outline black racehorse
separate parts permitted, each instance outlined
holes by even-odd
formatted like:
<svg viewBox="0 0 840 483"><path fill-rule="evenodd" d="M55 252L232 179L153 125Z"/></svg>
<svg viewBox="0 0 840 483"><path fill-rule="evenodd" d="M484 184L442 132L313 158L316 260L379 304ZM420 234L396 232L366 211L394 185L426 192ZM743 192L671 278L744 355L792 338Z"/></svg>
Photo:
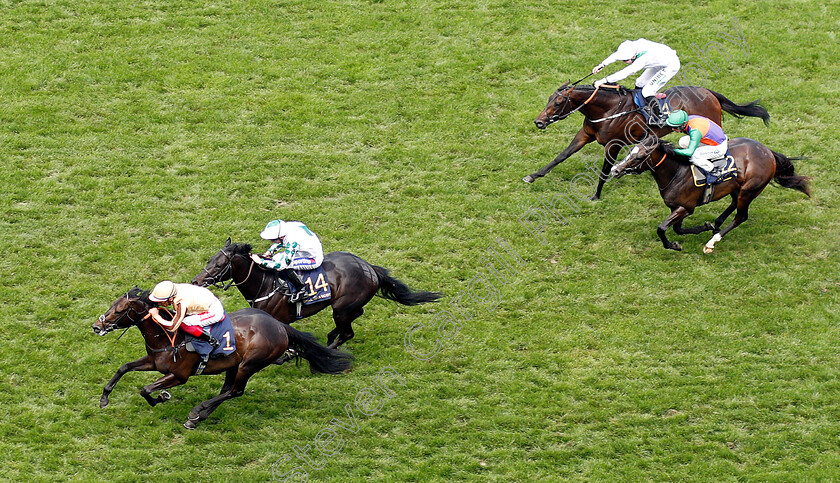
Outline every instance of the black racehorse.
<svg viewBox="0 0 840 483"><path fill-rule="evenodd" d="M301 332L280 322L261 310L249 308L236 311L228 314L234 326L236 351L229 356L209 360L202 374L225 374L225 380L219 395L203 402L192 409L184 426L193 430L199 422L205 419L225 400L241 396L250 376L273 363L280 363L287 349L292 347L299 356L309 361L311 371L334 374L343 372L351 367L352 355L322 346L312 334ZM197 370L201 356L186 350L183 331L178 331L172 335L148 316L149 309L158 305L148 299L149 292L135 287L115 301L107 311L93 325L94 332L102 336L116 329L138 327L145 341L147 355L135 361L122 365L105 387L100 402L101 409L109 405L109 396L118 381L125 373L133 371L157 371L163 373L163 377L141 389L140 393L152 407L171 398L166 389L184 384ZM151 397L154 391L162 391L157 398Z"/></svg>
<svg viewBox="0 0 840 483"><path fill-rule="evenodd" d="M332 294L332 299L302 307L300 317L305 318L318 312L328 306L332 306L335 328L328 334L328 347L334 348L355 337L351 323L363 314L363 307L376 295L410 306L437 301L442 295L436 292L414 291L400 281L390 276L387 269L373 265L348 252L331 252L325 256L322 265L326 272ZM250 257L251 245L232 243L229 237L222 249L210 259L200 274L193 278L192 283L201 286L219 285L231 279L250 305L263 310L285 323L293 323L297 317L297 308L288 302L288 288L277 271L259 267Z"/></svg>
<svg viewBox="0 0 840 483"><path fill-rule="evenodd" d="M544 129L552 123L564 119L576 111L584 115L583 127L579 130L568 147L559 154L554 160L538 171L524 177L524 181L530 183L536 179L545 176L550 170L593 141L605 146L605 157L593 199L600 198L604 182L609 178L609 172L623 146L631 146L646 138L649 132L661 137L672 130L667 127L653 127L646 125L643 116L634 103L632 91L617 85L602 85L599 89L589 85L571 85L567 82L549 97L547 105L534 121L538 129ZM755 101L741 105L734 103L721 94L701 87L690 87L680 86L666 90L671 108L684 110L690 114L701 115L721 124L722 110L738 118L745 116L760 117L766 124L770 121L768 112Z"/></svg>
<svg viewBox="0 0 840 483"><path fill-rule="evenodd" d="M714 225L707 222L702 226L683 228L681 223L701 202L704 188L695 186L688 157L675 153L673 145L655 136L651 136L632 149L626 158L612 168L612 175L617 178L627 174L638 174L647 170L652 172L663 200L672 212L658 227L657 232L665 248L681 251L680 243L668 241L666 234L668 227L672 226L677 234L696 234L712 230L714 234L704 248L704 253L711 253L724 235L748 219L749 205L774 178L782 186L800 191L810 197L808 178L796 174L791 161L800 158L789 158L770 149L757 141L746 138L736 138L729 140L729 146L737 167L737 176L716 186L712 202L729 195L732 202L715 221ZM734 219L724 230L719 229L733 211L737 211Z"/></svg>

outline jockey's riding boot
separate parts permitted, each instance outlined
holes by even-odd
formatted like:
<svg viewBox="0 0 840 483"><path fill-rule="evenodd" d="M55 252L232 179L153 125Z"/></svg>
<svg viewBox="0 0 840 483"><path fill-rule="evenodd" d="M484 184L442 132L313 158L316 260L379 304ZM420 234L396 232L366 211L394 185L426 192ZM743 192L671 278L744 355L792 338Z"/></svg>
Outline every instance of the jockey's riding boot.
<svg viewBox="0 0 840 483"><path fill-rule="evenodd" d="M210 334L209 329L206 328L202 330L202 334L198 336L198 339L208 342L212 347L213 349L217 349L220 345L220 341Z"/></svg>
<svg viewBox="0 0 840 483"><path fill-rule="evenodd" d="M296 303L300 301L304 296L306 291L304 288L303 282L300 279L296 271L292 269L287 269L283 271L287 280L293 285L295 290L294 294L290 296L289 301L291 303Z"/></svg>
<svg viewBox="0 0 840 483"><path fill-rule="evenodd" d="M662 126L663 124L662 114L659 107L659 103L655 96L646 96L645 99L648 109L650 116L649 122L651 125Z"/></svg>

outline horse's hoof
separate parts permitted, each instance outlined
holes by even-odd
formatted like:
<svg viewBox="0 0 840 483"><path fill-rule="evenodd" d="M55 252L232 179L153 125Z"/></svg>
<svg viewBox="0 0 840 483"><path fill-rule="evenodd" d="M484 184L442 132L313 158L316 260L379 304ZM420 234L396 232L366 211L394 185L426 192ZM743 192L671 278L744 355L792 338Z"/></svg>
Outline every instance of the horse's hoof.
<svg viewBox="0 0 840 483"><path fill-rule="evenodd" d="M109 405L109 400L107 397L103 396L100 401L99 408L100 406L100 409L104 408Z"/></svg>
<svg viewBox="0 0 840 483"><path fill-rule="evenodd" d="M682 246L677 242L672 242L667 248L677 251L682 251Z"/></svg>
<svg viewBox="0 0 840 483"><path fill-rule="evenodd" d="M535 180L535 178L530 175L528 175L523 178L523 180L524 182L529 183L533 183Z"/></svg>
<svg viewBox="0 0 840 483"><path fill-rule="evenodd" d="M161 402L170 400L171 399L171 395L168 391L164 390L165 391L161 391L160 396Z"/></svg>
<svg viewBox="0 0 840 483"><path fill-rule="evenodd" d="M703 249L704 254L709 254L713 252L714 251L714 247L712 247L704 246Z"/></svg>
<svg viewBox="0 0 840 483"><path fill-rule="evenodd" d="M197 427L197 423L194 421L190 419L188 419L184 424L183 426L187 429L193 430L194 429Z"/></svg>
<svg viewBox="0 0 840 483"><path fill-rule="evenodd" d="M601 198L600 197L599 195L593 195L593 196L589 198L592 201L597 201Z"/></svg>

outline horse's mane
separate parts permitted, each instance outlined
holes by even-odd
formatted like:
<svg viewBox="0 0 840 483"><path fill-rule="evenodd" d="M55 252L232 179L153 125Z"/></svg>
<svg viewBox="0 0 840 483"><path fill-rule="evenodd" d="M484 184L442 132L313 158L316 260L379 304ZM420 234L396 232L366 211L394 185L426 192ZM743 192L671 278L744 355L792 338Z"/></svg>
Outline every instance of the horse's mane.
<svg viewBox="0 0 840 483"><path fill-rule="evenodd" d="M676 149L674 145L670 141L662 140L660 138L660 147L663 149L667 156L671 157L681 164L690 164L689 158L691 157L676 153Z"/></svg>
<svg viewBox="0 0 840 483"><path fill-rule="evenodd" d="M251 253L252 247L250 244L244 243L232 243L227 247L232 254L248 255Z"/></svg>
<svg viewBox="0 0 840 483"><path fill-rule="evenodd" d="M148 305L155 305L155 303L150 300L149 297L151 290L143 290L136 286L127 292L127 297L136 297L140 299L140 300Z"/></svg>
<svg viewBox="0 0 840 483"><path fill-rule="evenodd" d="M631 90L619 84L619 89L607 88L601 88L600 92L614 93L618 95L629 94ZM584 92L592 92L596 89L593 85L589 84L585 84L579 85L572 86L574 89L583 91Z"/></svg>

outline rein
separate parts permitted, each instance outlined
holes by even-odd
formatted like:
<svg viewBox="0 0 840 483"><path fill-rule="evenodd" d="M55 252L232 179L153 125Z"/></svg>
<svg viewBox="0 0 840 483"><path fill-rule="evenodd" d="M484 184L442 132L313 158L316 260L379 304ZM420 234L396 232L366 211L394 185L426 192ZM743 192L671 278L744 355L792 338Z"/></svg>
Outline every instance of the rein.
<svg viewBox="0 0 840 483"><path fill-rule="evenodd" d="M667 156L667 152L663 151L663 155L661 159L655 165L651 166L649 161L648 165L652 172L665 160ZM665 187L659 189L660 193L664 191L670 187L678 177L675 172L674 175Z"/></svg>
<svg viewBox="0 0 840 483"><path fill-rule="evenodd" d="M621 85L603 84L595 88L595 89L589 97L577 107L561 117L559 116L553 118L552 122L554 122L565 119L585 106L593 99L602 87L610 89L620 89ZM637 112L639 108L633 110L622 112L603 118L595 120L590 120L590 122L596 123L605 121L631 113ZM571 98L564 95L567 103L571 103ZM571 89L574 90L575 83Z"/></svg>

